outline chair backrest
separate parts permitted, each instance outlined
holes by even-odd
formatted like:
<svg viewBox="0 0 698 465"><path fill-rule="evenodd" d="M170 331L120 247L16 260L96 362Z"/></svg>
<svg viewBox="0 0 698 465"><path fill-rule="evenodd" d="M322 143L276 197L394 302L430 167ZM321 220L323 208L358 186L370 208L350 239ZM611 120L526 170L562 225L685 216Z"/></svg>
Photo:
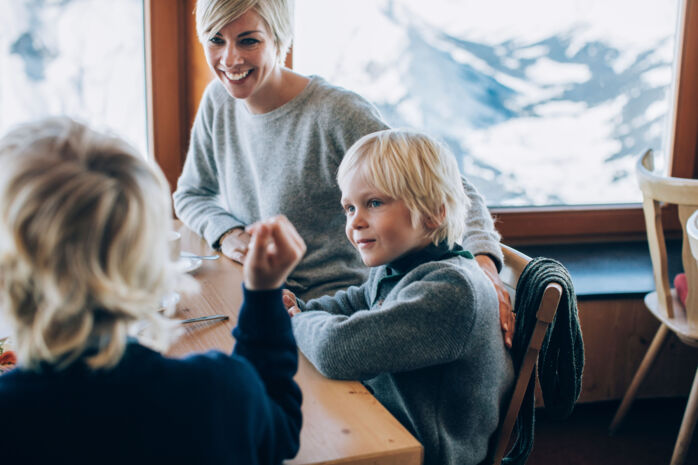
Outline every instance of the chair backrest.
<svg viewBox="0 0 698 465"><path fill-rule="evenodd" d="M698 270L695 259L691 253L685 226L689 218L698 208L698 180L664 176L654 172L654 159L652 150L648 150L637 162L636 174L643 197L643 208L646 225L648 244L651 258L659 309L670 320L676 318L668 273L666 245L662 219L661 203L673 204L678 207L679 220L682 226L683 235L682 260L688 284L688 294L685 307L686 311L685 317L689 327L698 325L698 286Z"/></svg>
<svg viewBox="0 0 698 465"><path fill-rule="evenodd" d="M534 373L534 369L545 334L557 310L563 289L558 283L551 283L546 286L536 313L536 324L528 344L520 369L516 375L514 387L511 397L494 437L493 448L488 460L490 464L499 465L507 451L513 428L521 406L530 378ZM531 260L528 256L508 246L502 245L504 261L500 276L505 285L509 288L510 295L514 300L516 286L523 270Z"/></svg>

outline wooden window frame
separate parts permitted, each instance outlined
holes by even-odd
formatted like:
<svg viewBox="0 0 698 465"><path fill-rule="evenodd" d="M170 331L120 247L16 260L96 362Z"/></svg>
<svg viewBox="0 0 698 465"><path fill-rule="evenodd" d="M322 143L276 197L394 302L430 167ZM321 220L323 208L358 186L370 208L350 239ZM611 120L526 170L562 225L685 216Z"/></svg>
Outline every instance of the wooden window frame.
<svg viewBox="0 0 698 465"><path fill-rule="evenodd" d="M163 170L173 190L185 160L189 134L203 90L212 77L205 62L202 49L196 36L193 12L196 0L145 0L146 62L148 106L148 146L150 154ZM623 205L510 208L491 208L504 241L511 244L636 239L644 238L644 221L641 205ZM670 174L677 177L698 178L698 79L694 79L698 72L698 0L683 0L681 20L682 29L677 40L682 44L681 52L677 57L677 73L675 85L675 102L670 145ZM291 53L287 65L291 64Z"/></svg>

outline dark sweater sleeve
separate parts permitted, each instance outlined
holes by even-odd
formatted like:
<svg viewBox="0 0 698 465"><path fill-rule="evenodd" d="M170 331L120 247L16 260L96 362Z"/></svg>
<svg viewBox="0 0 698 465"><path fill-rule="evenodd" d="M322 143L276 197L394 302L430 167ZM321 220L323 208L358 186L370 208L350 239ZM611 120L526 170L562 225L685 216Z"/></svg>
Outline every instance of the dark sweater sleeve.
<svg viewBox="0 0 698 465"><path fill-rule="evenodd" d="M251 291L243 288L244 299L240 310L238 323L233 332L236 342L233 353L248 360L256 370L264 385L269 403L269 407L266 411L269 417L264 426L257 444L260 455L260 463L279 464L284 459L293 457L299 449L299 438L302 421L301 407L302 397L300 389L293 379L298 367L297 349L288 314L282 303L280 289L268 291Z"/></svg>

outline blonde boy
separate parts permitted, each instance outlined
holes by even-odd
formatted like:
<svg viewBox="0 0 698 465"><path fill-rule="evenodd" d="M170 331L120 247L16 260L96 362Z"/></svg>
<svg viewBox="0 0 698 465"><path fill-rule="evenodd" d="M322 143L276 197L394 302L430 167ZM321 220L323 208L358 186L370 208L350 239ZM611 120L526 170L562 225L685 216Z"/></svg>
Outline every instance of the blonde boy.
<svg viewBox="0 0 698 465"><path fill-rule="evenodd" d="M478 464L485 458L489 439L498 423L501 402L513 379L512 363L500 335L497 297L493 286L471 255L457 244L465 229L467 203L455 158L445 148L423 134L404 130L387 130L364 136L351 147L339 167L337 179L342 192L342 206L346 216L346 234L366 265L372 267L367 282L328 297L297 303L289 292L283 299L291 314L294 331L300 349L321 373L331 378L362 380L401 423L410 430L425 447L425 465Z"/></svg>

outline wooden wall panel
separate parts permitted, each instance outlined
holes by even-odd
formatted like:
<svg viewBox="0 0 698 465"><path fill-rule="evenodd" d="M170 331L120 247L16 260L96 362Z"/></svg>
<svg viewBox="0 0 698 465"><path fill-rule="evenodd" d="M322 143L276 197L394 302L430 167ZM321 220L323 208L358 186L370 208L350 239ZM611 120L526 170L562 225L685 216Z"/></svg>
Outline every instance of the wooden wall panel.
<svg viewBox="0 0 698 465"><path fill-rule="evenodd" d="M165 0L146 0L145 15L148 138L148 149L150 155L160 166L173 190L184 162L188 130L186 122L182 117L186 112L185 102L187 75L184 54L180 53L185 43L182 20L184 3Z"/></svg>
<svg viewBox="0 0 698 465"><path fill-rule="evenodd" d="M682 26L678 42L683 45L677 57L677 69L676 90L674 98L675 112L673 122L673 137L671 142L672 146L669 152L671 156L671 174L677 177L698 178L698 87L696 83L696 76L698 72L698 11L698 0L685 0L682 15L679 22Z"/></svg>
<svg viewBox="0 0 698 465"><path fill-rule="evenodd" d="M598 300L584 300L579 303L579 312L585 346L585 368L583 378L582 391L579 402L590 402L621 399L627 388L658 327L658 322L645 308L641 298L633 299ZM672 333L638 393L638 397L664 397L687 396L698 362L698 350L685 346ZM536 397L540 406L540 389Z"/></svg>
<svg viewBox="0 0 698 465"><path fill-rule="evenodd" d="M185 15L184 19L186 42L186 57L185 59L187 71L186 94L186 104L187 112L186 119L189 128L191 128L202 96L205 89L208 84L214 77L206 62L202 46L198 39L196 32L195 17L194 13L196 0L185 0Z"/></svg>

